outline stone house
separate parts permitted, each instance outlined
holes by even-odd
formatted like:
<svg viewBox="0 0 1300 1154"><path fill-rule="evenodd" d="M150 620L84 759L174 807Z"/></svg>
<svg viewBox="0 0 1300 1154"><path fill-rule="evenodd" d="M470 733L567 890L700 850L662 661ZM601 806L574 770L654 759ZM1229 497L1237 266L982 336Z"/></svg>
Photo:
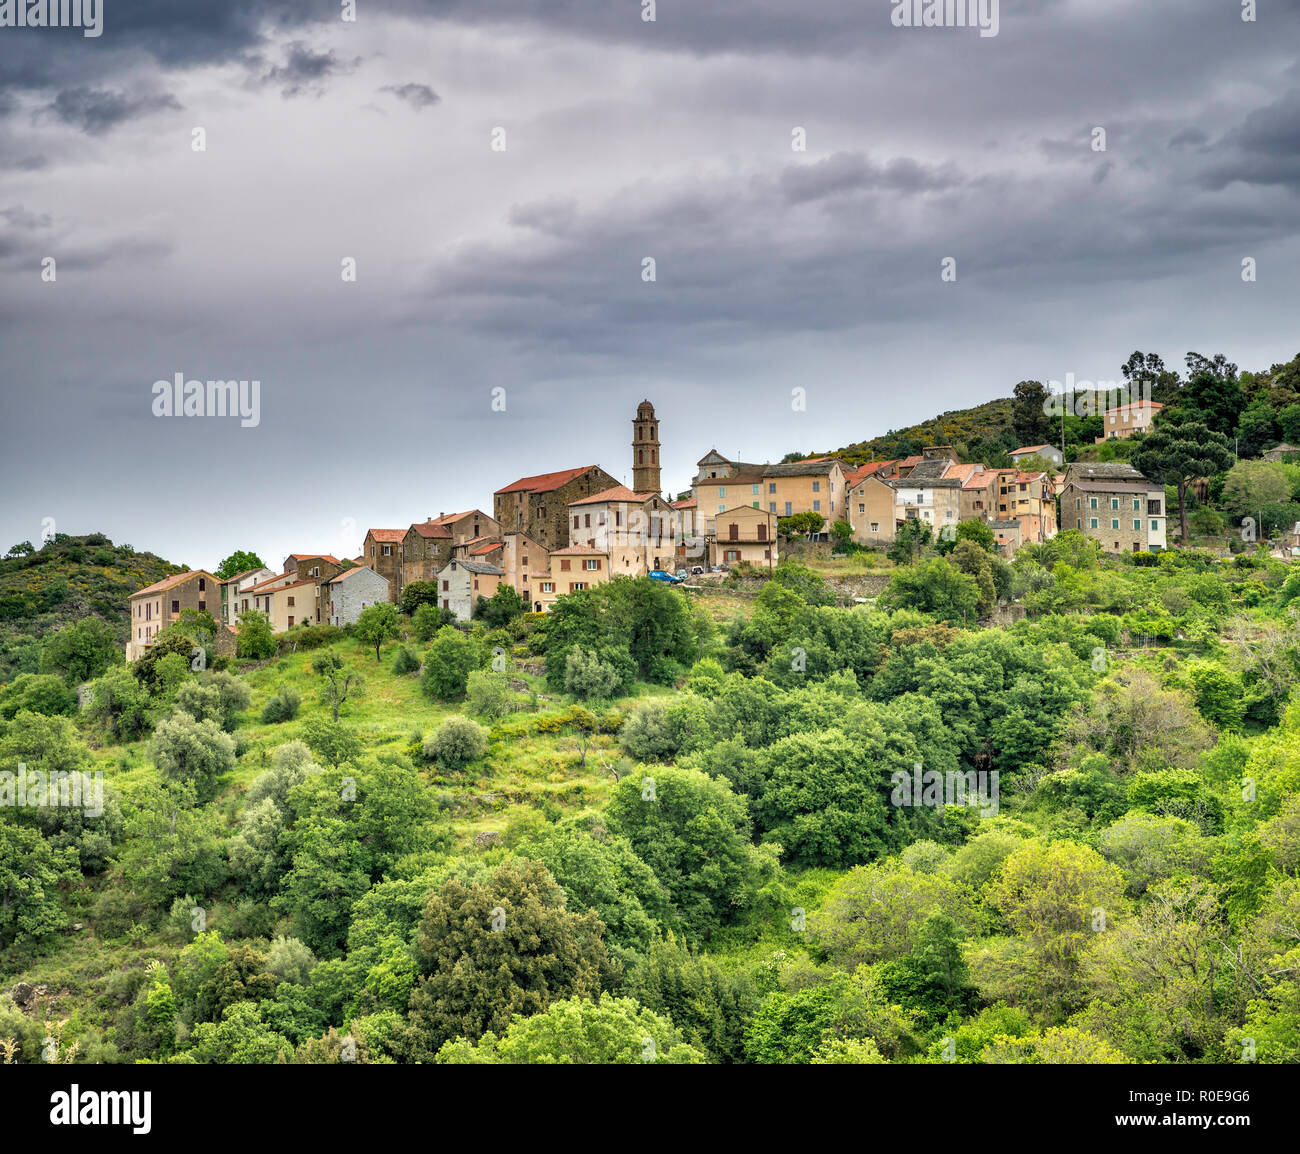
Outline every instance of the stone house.
<svg viewBox="0 0 1300 1154"><path fill-rule="evenodd" d="M329 625L342 626L355 624L362 610L377 603L391 602L391 581L367 565L342 571L322 584L322 597Z"/></svg>
<svg viewBox="0 0 1300 1154"><path fill-rule="evenodd" d="M1064 465L1064 456L1058 447L1047 444L1040 444L1036 445L1023 446L1010 452L1009 455L1018 466L1023 458L1038 457L1051 463L1059 468Z"/></svg>
<svg viewBox="0 0 1300 1154"><path fill-rule="evenodd" d="M1106 476L1084 479L1086 474L1068 473L1061 499L1062 528L1073 528L1100 542L1106 552L1116 554L1124 552L1159 551L1167 548L1167 514L1164 488L1141 478Z"/></svg>
<svg viewBox="0 0 1300 1154"><path fill-rule="evenodd" d="M439 603L442 608L451 612L459 621L469 621L478 597L491 598L505 575L503 568L483 562L453 558L436 576L439 590Z"/></svg>
<svg viewBox="0 0 1300 1154"><path fill-rule="evenodd" d="M402 546L407 530L401 529L371 529L367 531L363 544L361 564L382 576L389 582L389 595L387 599L395 601L400 597L401 581Z"/></svg>
<svg viewBox="0 0 1300 1154"><path fill-rule="evenodd" d="M618 481L598 466L592 465L522 478L494 492L494 515L499 527L497 531L521 531L550 550L569 545L568 503L614 487Z"/></svg>
<svg viewBox="0 0 1300 1154"><path fill-rule="evenodd" d="M413 582L432 582L441 568L450 560L453 543L453 535L449 527L431 518L425 522L412 524L404 536L401 550L400 579L400 591Z"/></svg>
<svg viewBox="0 0 1300 1154"><path fill-rule="evenodd" d="M136 661L162 629L176 622L184 609L191 609L210 613L215 619L220 611L220 581L207 570L192 570L165 578L135 592L129 597L131 632L126 648L126 660Z"/></svg>

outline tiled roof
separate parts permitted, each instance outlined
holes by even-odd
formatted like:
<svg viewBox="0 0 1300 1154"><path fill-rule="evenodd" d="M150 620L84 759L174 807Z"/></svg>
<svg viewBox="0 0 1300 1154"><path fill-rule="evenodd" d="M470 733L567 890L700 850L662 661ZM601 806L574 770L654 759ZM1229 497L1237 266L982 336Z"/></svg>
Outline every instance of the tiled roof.
<svg viewBox="0 0 1300 1154"><path fill-rule="evenodd" d="M821 458L766 466L763 470L763 477L776 477L814 475L828 475L839 463L838 459L832 458Z"/></svg>
<svg viewBox="0 0 1300 1154"><path fill-rule="evenodd" d="M619 485L590 496L569 502L569 506L617 501L624 502L642 503L659 494L648 492L636 492L623 485Z"/></svg>
<svg viewBox="0 0 1300 1154"><path fill-rule="evenodd" d="M608 556L608 550L601 550L593 547L576 545L571 545L566 547L552 551L550 556L565 555Z"/></svg>
<svg viewBox="0 0 1300 1154"><path fill-rule="evenodd" d="M699 502L694 498L682 500L671 503L671 507L675 509L683 509L696 508Z"/></svg>
<svg viewBox="0 0 1300 1154"><path fill-rule="evenodd" d="M1038 444L1040 445L1025 446L1012 450L1009 455L1014 457L1019 454L1031 454L1043 449L1050 449L1054 447L1046 444Z"/></svg>
<svg viewBox="0 0 1300 1154"><path fill-rule="evenodd" d="M1163 491L1163 487L1149 482L1124 479L1124 480L1085 482L1076 481L1072 482L1072 487L1085 492L1123 492L1144 493L1159 490Z"/></svg>
<svg viewBox="0 0 1300 1154"><path fill-rule="evenodd" d="M579 467L522 478L496 491L497 494L516 492L548 492L556 490L575 478L597 467L593 465Z"/></svg>
<svg viewBox="0 0 1300 1154"><path fill-rule="evenodd" d="M1130 410L1149 410L1153 412L1158 411L1164 407L1162 403L1150 401L1138 401L1114 407L1105 411L1105 415L1124 412Z"/></svg>
<svg viewBox="0 0 1300 1154"><path fill-rule="evenodd" d="M338 583L353 575L363 572L367 572L376 576L380 576L376 571L367 566L358 566L345 570L322 584L333 584Z"/></svg>
<svg viewBox="0 0 1300 1154"><path fill-rule="evenodd" d="M461 568L469 572L481 575L504 575L504 569L486 562L458 559L445 566L441 573L453 568Z"/></svg>
<svg viewBox="0 0 1300 1154"><path fill-rule="evenodd" d="M291 576L289 573L283 573L267 579L242 592L256 592L265 590L276 585L277 582L283 582Z"/></svg>
<svg viewBox="0 0 1300 1154"><path fill-rule="evenodd" d="M375 541L382 543L400 543L404 538L407 530L399 529L372 529L367 530L367 537L373 537Z"/></svg>
<svg viewBox="0 0 1300 1154"><path fill-rule="evenodd" d="M309 580L295 581L289 584L275 586L268 588L267 583L263 585L255 586L243 592L250 592L256 595L269 595L285 590L290 590L306 586L313 586L316 582Z"/></svg>
<svg viewBox="0 0 1300 1154"><path fill-rule="evenodd" d="M132 597L156 593L166 590L195 577L210 577L214 583L220 584L213 575L203 570L191 570L162 579L131 594Z"/></svg>
<svg viewBox="0 0 1300 1154"><path fill-rule="evenodd" d="M339 559L329 554L309 554L296 553L289 555L292 559L302 561L300 560L320 559L333 564L340 564Z"/></svg>
<svg viewBox="0 0 1300 1154"><path fill-rule="evenodd" d="M430 539L450 539L452 535L450 529L437 521L428 521L421 523L413 523L409 531L414 531L423 538Z"/></svg>

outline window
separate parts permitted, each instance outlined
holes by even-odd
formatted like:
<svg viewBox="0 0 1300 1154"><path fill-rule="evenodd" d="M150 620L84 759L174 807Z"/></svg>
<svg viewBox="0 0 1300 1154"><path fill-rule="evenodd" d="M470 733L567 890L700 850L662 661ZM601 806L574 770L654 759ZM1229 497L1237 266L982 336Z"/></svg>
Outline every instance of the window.
<svg viewBox="0 0 1300 1154"><path fill-rule="evenodd" d="M392 555L392 546L387 544L382 547L382 556L388 557Z"/></svg>
<svg viewBox="0 0 1300 1154"><path fill-rule="evenodd" d="M1112 520L1111 527L1113 530L1117 530L1119 527L1119 518L1113 518Z"/></svg>
<svg viewBox="0 0 1300 1154"><path fill-rule="evenodd" d="M776 491L776 483L772 482L768 482L768 493L773 495Z"/></svg>
<svg viewBox="0 0 1300 1154"><path fill-rule="evenodd" d="M720 499L726 496L726 486L719 486L718 491L718 495Z"/></svg>
<svg viewBox="0 0 1300 1154"><path fill-rule="evenodd" d="M1150 522L1151 532L1155 533L1159 531L1158 523L1155 519Z"/></svg>
<svg viewBox="0 0 1300 1154"><path fill-rule="evenodd" d="M1140 500L1137 498L1133 498L1133 511L1140 511Z"/></svg>
<svg viewBox="0 0 1300 1154"><path fill-rule="evenodd" d="M787 517L792 515L792 502L788 501L785 504L785 514Z"/></svg>
<svg viewBox="0 0 1300 1154"><path fill-rule="evenodd" d="M579 515L574 515L573 520L573 528L576 529L580 527L580 519Z"/></svg>
<svg viewBox="0 0 1300 1154"><path fill-rule="evenodd" d="M820 492L820 481L813 480L812 485L812 492Z"/></svg>
<svg viewBox="0 0 1300 1154"><path fill-rule="evenodd" d="M1133 528L1135 532L1141 532L1141 523L1140 519L1133 519Z"/></svg>
<svg viewBox="0 0 1300 1154"><path fill-rule="evenodd" d="M1019 492L1026 492L1028 487L1026 483L1019 483Z"/></svg>
<svg viewBox="0 0 1300 1154"><path fill-rule="evenodd" d="M171 602L172 608L172 613L179 613L180 608L178 599Z"/></svg>
<svg viewBox="0 0 1300 1154"><path fill-rule="evenodd" d="M449 603L449 599L445 598L443 600L443 609L449 611L450 609Z"/></svg>
<svg viewBox="0 0 1300 1154"><path fill-rule="evenodd" d="M295 598L292 596L287 596L287 607L295 607Z"/></svg>
<svg viewBox="0 0 1300 1154"><path fill-rule="evenodd" d="M717 508L717 512L721 513L725 512L726 507L725 504L720 502Z"/></svg>
<svg viewBox="0 0 1300 1154"><path fill-rule="evenodd" d="M595 571L600 569L600 563L598 559L588 559L585 563L585 568L589 571Z"/></svg>
<svg viewBox="0 0 1300 1154"><path fill-rule="evenodd" d="M1076 519L1076 528L1082 529L1082 519Z"/></svg>
<svg viewBox="0 0 1300 1154"><path fill-rule="evenodd" d="M878 532L879 528L879 523L873 522L870 525L870 531L874 533Z"/></svg>
<svg viewBox="0 0 1300 1154"><path fill-rule="evenodd" d="M571 568L571 563L569 558L562 558L560 564L561 571L569 571Z"/></svg>
<svg viewBox="0 0 1300 1154"><path fill-rule="evenodd" d="M1089 508L1094 509L1098 508L1098 501L1096 497L1089 498Z"/></svg>
<svg viewBox="0 0 1300 1154"><path fill-rule="evenodd" d="M813 502L813 512L820 512L821 508L821 504L820 500L816 499Z"/></svg>
<svg viewBox="0 0 1300 1154"><path fill-rule="evenodd" d="M1111 508L1114 510L1118 510L1119 506L1119 498L1111 498Z"/></svg>
<svg viewBox="0 0 1300 1154"><path fill-rule="evenodd" d="M198 600L198 607L199 611L206 611L206 600Z"/></svg>
<svg viewBox="0 0 1300 1154"><path fill-rule="evenodd" d="M757 528L757 539L760 541L767 541L767 525L765 524L759 524Z"/></svg>
<svg viewBox="0 0 1300 1154"><path fill-rule="evenodd" d="M287 619L287 623L290 628L294 627L295 621L294 616L290 615Z"/></svg>
<svg viewBox="0 0 1300 1154"><path fill-rule="evenodd" d="M1089 523L1089 527L1094 530L1098 528L1098 518L1090 518Z"/></svg>
<svg viewBox="0 0 1300 1154"><path fill-rule="evenodd" d="M445 592L449 591L449 580L445 579L442 582L442 590Z"/></svg>
<svg viewBox="0 0 1300 1154"><path fill-rule="evenodd" d="M571 592L580 591L586 588L586 582L570 582L569 588Z"/></svg>
<svg viewBox="0 0 1300 1154"><path fill-rule="evenodd" d="M751 491L752 495L758 495L760 492L760 484L752 484Z"/></svg>
<svg viewBox="0 0 1300 1154"><path fill-rule="evenodd" d="M859 503L858 507L858 511L860 514L865 513L865 503Z"/></svg>
<svg viewBox="0 0 1300 1154"><path fill-rule="evenodd" d="M777 509L777 502L769 502L769 512L776 513Z"/></svg>
<svg viewBox="0 0 1300 1154"><path fill-rule="evenodd" d="M729 525L729 540L735 541L739 540L739 526L736 522Z"/></svg>
<svg viewBox="0 0 1300 1154"><path fill-rule="evenodd" d="M1149 515L1159 515L1161 512L1161 503L1159 499L1148 500L1147 505L1147 511Z"/></svg>
<svg viewBox="0 0 1300 1154"><path fill-rule="evenodd" d="M542 582L542 593L554 593L554 582Z"/></svg>

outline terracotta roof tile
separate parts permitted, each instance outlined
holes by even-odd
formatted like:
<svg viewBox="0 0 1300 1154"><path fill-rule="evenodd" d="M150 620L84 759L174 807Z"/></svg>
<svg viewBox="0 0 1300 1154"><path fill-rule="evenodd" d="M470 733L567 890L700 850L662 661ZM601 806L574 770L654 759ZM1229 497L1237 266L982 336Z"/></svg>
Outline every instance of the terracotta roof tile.
<svg viewBox="0 0 1300 1154"><path fill-rule="evenodd" d="M575 478L597 467L597 465L579 467L522 478L496 491L497 494L516 492L548 492L556 490Z"/></svg>
<svg viewBox="0 0 1300 1154"><path fill-rule="evenodd" d="M212 579L215 584L221 584L213 575L203 570L192 570L164 578L131 594L131 597L152 594L166 590L195 577L207 577Z"/></svg>

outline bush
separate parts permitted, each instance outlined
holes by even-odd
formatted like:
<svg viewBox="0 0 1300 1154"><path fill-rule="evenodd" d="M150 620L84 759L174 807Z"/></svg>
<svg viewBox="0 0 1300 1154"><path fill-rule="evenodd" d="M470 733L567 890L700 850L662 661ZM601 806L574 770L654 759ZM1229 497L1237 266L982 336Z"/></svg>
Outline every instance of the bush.
<svg viewBox="0 0 1300 1154"><path fill-rule="evenodd" d="M454 627L445 626L437 633L426 657L421 684L426 696L440 700L449 700L463 696L466 692L469 674L481 666L481 657L477 646Z"/></svg>
<svg viewBox="0 0 1300 1154"><path fill-rule="evenodd" d="M174 781L189 782L195 786L199 800L206 801L214 797L220 776L234 767L236 757L234 740L211 721L197 721L184 713L159 723L151 748L153 760L164 777Z"/></svg>
<svg viewBox="0 0 1300 1154"><path fill-rule="evenodd" d="M496 719L511 711L513 706L507 675L503 673L479 670L469 673L467 684L467 710L478 716Z"/></svg>
<svg viewBox="0 0 1300 1154"><path fill-rule="evenodd" d="M394 662L393 671L395 675L402 676L416 672L420 669L420 660L410 648L404 645L398 649Z"/></svg>
<svg viewBox="0 0 1300 1154"><path fill-rule="evenodd" d="M412 630L419 641L427 643L445 626L450 625L455 619L450 612L435 605L426 603L418 606L412 614Z"/></svg>
<svg viewBox="0 0 1300 1154"><path fill-rule="evenodd" d="M487 744L487 730L469 718L454 716L445 720L431 736L425 739L423 750L426 758L435 762L440 768L451 771L458 770L483 755Z"/></svg>
<svg viewBox="0 0 1300 1154"><path fill-rule="evenodd" d="M276 724L292 720L297 717L301 704L301 695L289 685L282 685L272 697L264 705L261 718L263 724Z"/></svg>
<svg viewBox="0 0 1300 1154"><path fill-rule="evenodd" d="M606 699L617 694L622 687L623 679L619 671L612 664L602 660L595 651L574 647L565 658L564 690L580 700L597 699Z"/></svg>

